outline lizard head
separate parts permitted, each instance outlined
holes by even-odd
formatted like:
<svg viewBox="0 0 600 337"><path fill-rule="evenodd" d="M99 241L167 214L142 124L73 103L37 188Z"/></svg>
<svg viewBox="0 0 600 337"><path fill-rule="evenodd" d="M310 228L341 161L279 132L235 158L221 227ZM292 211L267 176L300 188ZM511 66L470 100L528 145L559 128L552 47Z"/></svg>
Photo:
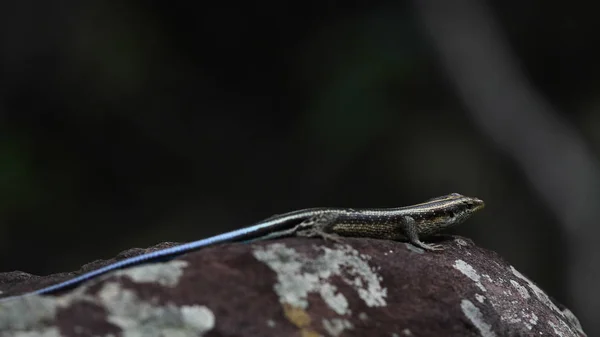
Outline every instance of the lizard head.
<svg viewBox="0 0 600 337"><path fill-rule="evenodd" d="M485 206L484 202L478 198L466 196L456 193L446 195L428 200L426 202L412 206L415 212L415 218L420 225L419 227L420 235L427 235L434 234L443 229L455 226L465 221L469 218L476 212Z"/></svg>
<svg viewBox="0 0 600 337"><path fill-rule="evenodd" d="M434 217L437 221L451 225L458 224L468 219L471 215L484 207L485 203L479 198L465 196L458 193L452 193L447 195L442 196L431 199L422 204L428 210L434 213Z"/></svg>
<svg viewBox="0 0 600 337"><path fill-rule="evenodd" d="M459 223L464 221L467 219L474 213L485 207L484 201L478 198L465 196L458 193L452 193L446 196L445 201L447 202L447 206L449 210L456 218L454 222Z"/></svg>

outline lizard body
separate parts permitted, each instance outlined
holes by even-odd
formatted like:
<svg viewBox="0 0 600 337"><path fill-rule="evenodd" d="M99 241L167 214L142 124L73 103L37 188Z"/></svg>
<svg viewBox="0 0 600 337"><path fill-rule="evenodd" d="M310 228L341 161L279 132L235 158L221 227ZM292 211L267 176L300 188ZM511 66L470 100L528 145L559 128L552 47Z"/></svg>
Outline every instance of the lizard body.
<svg viewBox="0 0 600 337"><path fill-rule="evenodd" d="M290 236L317 236L338 241L340 236L359 237L407 241L423 249L431 251L441 250L441 246L423 243L420 239L435 234L444 229L463 222L478 210L484 207L484 202L479 199L454 193L432 199L419 204L395 208L350 209L346 208L314 208L295 211L271 217L251 226L195 241L125 259L86 273L60 283L20 295L0 299L2 301L16 297L34 294L49 294L69 289L86 281L115 270L151 262L164 261L189 252L211 245L228 242L251 242Z"/></svg>

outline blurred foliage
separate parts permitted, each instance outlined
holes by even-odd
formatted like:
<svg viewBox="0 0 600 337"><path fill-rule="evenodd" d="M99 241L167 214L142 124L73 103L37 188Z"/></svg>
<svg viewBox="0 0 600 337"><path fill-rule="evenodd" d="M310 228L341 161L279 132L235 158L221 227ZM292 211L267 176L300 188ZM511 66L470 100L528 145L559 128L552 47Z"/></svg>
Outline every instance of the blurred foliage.
<svg viewBox="0 0 600 337"><path fill-rule="evenodd" d="M35 201L40 198L40 191L35 179L35 168L31 158L31 154L25 140L20 139L16 136L5 133L2 137L6 139L0 143L0 172L3 172L0 176L0 213L5 214L16 208L20 208L25 209L35 207Z"/></svg>

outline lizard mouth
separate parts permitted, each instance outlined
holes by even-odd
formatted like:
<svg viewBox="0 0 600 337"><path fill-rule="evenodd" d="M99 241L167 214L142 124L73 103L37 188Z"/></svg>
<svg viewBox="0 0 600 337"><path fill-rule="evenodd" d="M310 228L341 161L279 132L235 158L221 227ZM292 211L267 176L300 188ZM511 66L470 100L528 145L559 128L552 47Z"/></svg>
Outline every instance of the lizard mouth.
<svg viewBox="0 0 600 337"><path fill-rule="evenodd" d="M477 211L485 207L485 204L483 200L477 198L473 198L473 200L471 201L473 205L473 211Z"/></svg>

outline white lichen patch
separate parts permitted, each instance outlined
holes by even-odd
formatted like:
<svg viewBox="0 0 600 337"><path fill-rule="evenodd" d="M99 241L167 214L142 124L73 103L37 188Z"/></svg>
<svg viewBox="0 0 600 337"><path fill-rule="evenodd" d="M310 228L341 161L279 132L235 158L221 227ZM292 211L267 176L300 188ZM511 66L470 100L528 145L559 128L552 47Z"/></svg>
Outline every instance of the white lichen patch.
<svg viewBox="0 0 600 337"><path fill-rule="evenodd" d="M113 276L126 276L139 283L157 283L166 287L176 287L179 281L184 272L184 269L188 266L188 262L180 260L174 260L166 263L157 263L137 266L114 272Z"/></svg>
<svg viewBox="0 0 600 337"><path fill-rule="evenodd" d="M501 316L501 320L506 323L513 324L521 324L528 330L532 330L538 323L538 317L529 308L517 309L516 310L517 306L515 304L515 308L511 310L505 310Z"/></svg>
<svg viewBox="0 0 600 337"><path fill-rule="evenodd" d="M0 336L5 337L3 336L20 337L61 337L65 336L59 331L61 330L57 327L50 327L48 328L31 333L32 332L16 332L13 334L7 335L9 334L0 334Z"/></svg>
<svg viewBox="0 0 600 337"><path fill-rule="evenodd" d="M215 321L215 317L211 310L209 310L206 306L196 305L190 305L188 306L181 306L180 311L182 316L182 320L185 326L191 327L193 330L201 332L206 332L214 328Z"/></svg>
<svg viewBox="0 0 600 337"><path fill-rule="evenodd" d="M471 265L464 261L459 259L459 260L455 261L454 266L454 267L466 276L475 282L475 284L478 288L484 292L488 291L486 289L481 282L481 276Z"/></svg>
<svg viewBox="0 0 600 337"><path fill-rule="evenodd" d="M549 320L547 323L553 330L556 336L561 337L566 337L575 336L565 322L563 321L554 322Z"/></svg>
<svg viewBox="0 0 600 337"><path fill-rule="evenodd" d="M544 305L557 314L555 317L558 318L554 321L548 321L547 323L554 331L558 336L576 336L578 331L583 332L580 324L576 317L567 309L564 311L559 309L545 292L534 283L512 266L510 266L511 272L518 278L526 283L527 287L529 287L537 299ZM566 315L566 313L571 313L571 315Z"/></svg>
<svg viewBox="0 0 600 337"><path fill-rule="evenodd" d="M478 302L483 303L485 300L485 296L480 294L475 294L475 297Z"/></svg>
<svg viewBox="0 0 600 337"><path fill-rule="evenodd" d="M549 308L558 313L562 314L562 311L553 303L549 297L544 291L531 281L525 276L518 271L512 266L510 268L512 273L517 277L522 280L526 282L528 287L531 289L537 298L539 300Z"/></svg>
<svg viewBox="0 0 600 337"><path fill-rule="evenodd" d="M513 280L510 280L511 285L512 285L523 298L526 299L530 298L530 295L526 288L522 286L517 282Z"/></svg>
<svg viewBox="0 0 600 337"><path fill-rule="evenodd" d="M494 278L493 280L492 277L487 274L482 274L481 277L489 282L492 283L494 282ZM498 281L503 281L503 279L499 279Z"/></svg>
<svg viewBox="0 0 600 337"><path fill-rule="evenodd" d="M215 322L214 314L207 307L199 305L177 306L173 304L157 305L139 299L133 290L123 289L118 283L107 282L99 293L98 297L106 312L107 320L121 329L123 337L136 337L147 336L151 337L168 336L201 336L214 328Z"/></svg>
<svg viewBox="0 0 600 337"><path fill-rule="evenodd" d="M402 331L402 335L405 336L413 336L413 334L411 330L406 328L407 329L403 329Z"/></svg>
<svg viewBox="0 0 600 337"><path fill-rule="evenodd" d="M120 335L125 337L160 336L201 336L215 327L215 318L213 314L208 308L199 305L177 306L172 304L158 305L140 300L133 290L125 289L117 282L105 282L95 297L84 292L89 285L84 285L65 295L57 297L47 297L32 295L16 298L0 305L0 331L20 331L10 336L61 336L58 329L54 326L57 312L64 308L75 308L86 303L102 307L106 316L106 320L122 330ZM75 330L82 329L75 326Z"/></svg>
<svg viewBox="0 0 600 337"><path fill-rule="evenodd" d="M491 325L487 323L484 319L482 312L471 302L469 300L463 299L461 302L461 308L464 314L479 331L482 337L494 337L496 336L495 332L491 330Z"/></svg>
<svg viewBox="0 0 600 337"><path fill-rule="evenodd" d="M534 312L529 313L523 312L524 323L529 330L530 330L535 326L538 324L538 320L539 320L538 316L533 313Z"/></svg>
<svg viewBox="0 0 600 337"><path fill-rule="evenodd" d="M57 302L50 298L43 297L36 295L29 295L4 301L0 303L0 331L19 331L37 333L43 335L47 333L51 333L55 329L48 323L54 320L58 307Z"/></svg>
<svg viewBox="0 0 600 337"><path fill-rule="evenodd" d="M567 336L576 336L575 331L579 325L576 319L570 324L566 324L569 320L564 318L564 312L559 310L546 294L542 290L512 267L510 267L511 273L519 278L510 280L507 268L497 265L490 265L491 267L498 266L497 271L493 273L494 277L480 272L471 265L463 260L456 260L453 266L463 274L473 281L477 288L486 292L482 294L475 293L474 298L481 305L486 305L491 308L492 312L496 313L504 324L513 325L519 331L546 331L547 327L541 327L540 317L558 313L551 329L556 331L562 329L561 333ZM471 300L465 298L462 305L463 311L467 308L473 309ZM479 327L485 332L485 324ZM541 307L534 300L536 299L541 302ZM543 310L545 306L549 310ZM472 310L471 315L476 312Z"/></svg>
<svg viewBox="0 0 600 337"><path fill-rule="evenodd" d="M267 264L277 275L278 282L275 286L275 291L278 295L281 303L285 303L305 309L308 307L308 294L317 293L330 308L340 315L351 314L346 298L332 282L334 277L341 280L355 289L361 299L369 306L386 306L387 289L381 286L381 278L368 263L369 257L361 254L351 247L339 245L334 249L323 247L313 247L321 254L316 257L312 257L301 254L279 242L265 246L257 246L253 252L255 258Z"/></svg>
<svg viewBox="0 0 600 337"><path fill-rule="evenodd" d="M349 330L353 328L352 323L345 319L335 318L333 319L323 319L322 324L324 328L328 333L331 336L337 337L341 335L345 330Z"/></svg>

